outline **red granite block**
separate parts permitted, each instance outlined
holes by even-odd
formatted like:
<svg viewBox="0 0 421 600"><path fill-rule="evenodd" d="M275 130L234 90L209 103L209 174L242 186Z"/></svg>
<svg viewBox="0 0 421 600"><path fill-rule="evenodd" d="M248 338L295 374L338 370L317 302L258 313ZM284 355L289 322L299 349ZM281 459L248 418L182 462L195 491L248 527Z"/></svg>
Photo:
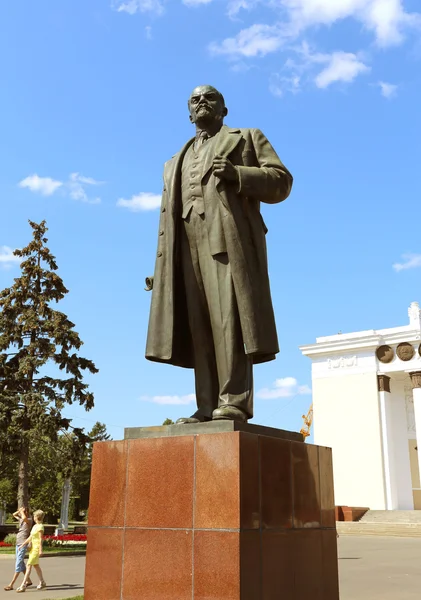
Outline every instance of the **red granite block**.
<svg viewBox="0 0 421 600"><path fill-rule="evenodd" d="M315 529L296 529L291 532L291 542L292 563L294 574L294 600L328 600L324 596L324 577L322 551L322 537L323 531Z"/></svg>
<svg viewBox="0 0 421 600"><path fill-rule="evenodd" d="M337 545L337 539L336 530L325 530L321 532L322 536L322 552L323 574L323 600L339 600L338 560Z"/></svg>
<svg viewBox="0 0 421 600"><path fill-rule="evenodd" d="M369 508L357 507L353 507L343 506L339 508L341 508L343 517L341 520L352 522L358 521L365 515Z"/></svg>
<svg viewBox="0 0 421 600"><path fill-rule="evenodd" d="M267 530L262 532L262 600L277 600L281 599L290 600L295 600L294 594L294 575L292 555L292 536L295 531L275 531Z"/></svg>
<svg viewBox="0 0 421 600"><path fill-rule="evenodd" d="M354 520L353 517L353 511L352 507L344 506L342 508L343 518L344 516L344 521L348 522L352 522Z"/></svg>
<svg viewBox="0 0 421 600"><path fill-rule="evenodd" d="M246 432L231 431L222 433L154 438L97 444L95 448L88 545L85 600L235 600L339 600L337 554L333 494L331 453L329 449Z"/></svg>
<svg viewBox="0 0 421 600"><path fill-rule="evenodd" d="M194 536L194 600L240 600L240 532L204 531L195 531Z"/></svg>
<svg viewBox="0 0 421 600"><path fill-rule="evenodd" d="M88 533L88 541L86 563L85 588L84 595L85 600L120 600L121 594L122 566L123 530L119 529L99 528L101 529L89 528Z"/></svg>
<svg viewBox="0 0 421 600"><path fill-rule="evenodd" d="M194 470L194 436L171 437L131 440L128 455L128 484L126 514L126 527L163 528L191 528L193 524L193 492Z"/></svg>
<svg viewBox="0 0 421 600"><path fill-rule="evenodd" d="M89 511L89 526L95 526L119 527L124 525L124 517L126 486L127 441L110 441L108 442L98 442L94 444Z"/></svg>
<svg viewBox="0 0 421 600"><path fill-rule="evenodd" d="M240 468L240 435L237 431L230 433L221 433L209 435L197 436L196 447L196 461L195 528L202 529L232 529L240 527L240 480L239 476Z"/></svg>
<svg viewBox="0 0 421 600"><path fill-rule="evenodd" d="M122 599L127 600L191 600L192 596L192 532L180 530L129 530L125 531L124 548L123 590Z"/></svg>
<svg viewBox="0 0 421 600"><path fill-rule="evenodd" d="M241 600L260 600L261 596L261 536L260 531L249 530L240 532L240 596Z"/></svg>
<svg viewBox="0 0 421 600"><path fill-rule="evenodd" d="M299 528L320 527L321 523L320 496L320 482L318 458L318 447L316 446L303 443L291 442L292 456L293 482L294 522L294 527Z"/></svg>
<svg viewBox="0 0 421 600"><path fill-rule="evenodd" d="M240 471L239 475L240 479L240 527L244 529L259 529L260 525L260 501L259 478L259 436L246 433L240 433Z"/></svg>
<svg viewBox="0 0 421 600"><path fill-rule="evenodd" d="M291 460L291 442L276 438L260 436L260 460L261 482L262 510L262 521L263 527L267 529L276 528L291 528L293 519L292 477Z"/></svg>
<svg viewBox="0 0 421 600"><path fill-rule="evenodd" d="M321 523L322 527L327 527L334 528L336 523L335 514L334 491L333 473L332 450L329 448L319 446L319 461L320 483Z"/></svg>

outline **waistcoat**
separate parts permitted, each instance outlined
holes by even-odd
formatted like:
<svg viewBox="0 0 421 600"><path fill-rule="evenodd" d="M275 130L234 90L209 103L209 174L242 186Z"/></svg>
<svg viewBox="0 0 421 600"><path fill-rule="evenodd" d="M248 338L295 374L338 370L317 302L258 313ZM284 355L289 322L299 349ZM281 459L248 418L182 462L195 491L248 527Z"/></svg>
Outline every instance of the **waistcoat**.
<svg viewBox="0 0 421 600"><path fill-rule="evenodd" d="M219 206L219 196L208 194L205 204L202 186L203 167L208 153L214 152L214 146L217 136L213 136L204 143L196 147L193 143L187 151L183 160L181 178L182 204L182 219L187 219L192 210L200 215L204 215L204 220L208 233L208 237L212 256L226 252L226 246Z"/></svg>

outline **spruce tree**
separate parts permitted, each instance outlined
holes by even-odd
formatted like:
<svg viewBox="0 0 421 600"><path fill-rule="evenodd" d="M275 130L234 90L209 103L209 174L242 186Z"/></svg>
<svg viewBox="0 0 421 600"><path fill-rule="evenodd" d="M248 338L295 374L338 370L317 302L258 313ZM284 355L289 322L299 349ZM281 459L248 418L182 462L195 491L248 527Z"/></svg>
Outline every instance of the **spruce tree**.
<svg viewBox="0 0 421 600"><path fill-rule="evenodd" d="M15 454L18 462L18 505L28 505L29 454L31 443L42 438L55 442L60 431L70 429L70 420L63 417L62 412L65 406L76 402L90 410L94 404L94 398L83 378L83 372L98 373L97 369L92 361L79 356L78 352L83 343L71 322L65 314L53 308L68 292L57 272L56 260L46 245L48 240L45 236L47 229L45 220L39 224L29 221L33 234L33 240L24 248L13 253L21 259L21 273L12 286L0 292L0 431L1 455ZM72 428L75 441L75 454L86 442L82 429Z"/></svg>

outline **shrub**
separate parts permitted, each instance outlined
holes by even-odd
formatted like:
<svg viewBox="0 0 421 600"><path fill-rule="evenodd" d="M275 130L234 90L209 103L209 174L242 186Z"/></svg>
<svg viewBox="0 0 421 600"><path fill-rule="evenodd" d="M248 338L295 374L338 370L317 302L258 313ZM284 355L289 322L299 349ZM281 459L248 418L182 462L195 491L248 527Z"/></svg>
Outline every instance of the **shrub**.
<svg viewBox="0 0 421 600"><path fill-rule="evenodd" d="M9 545L12 546L16 545L16 541L17 535L12 533L10 533L5 537L4 542L4 543Z"/></svg>

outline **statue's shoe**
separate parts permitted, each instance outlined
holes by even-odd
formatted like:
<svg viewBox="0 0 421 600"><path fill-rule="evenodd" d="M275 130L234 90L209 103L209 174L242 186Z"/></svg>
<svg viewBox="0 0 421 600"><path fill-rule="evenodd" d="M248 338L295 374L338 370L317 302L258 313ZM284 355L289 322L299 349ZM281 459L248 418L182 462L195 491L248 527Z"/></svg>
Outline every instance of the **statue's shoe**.
<svg viewBox="0 0 421 600"><path fill-rule="evenodd" d="M176 421L176 424L194 424L204 422L208 422L212 420L210 417L203 416L203 415L196 412L195 414L190 417L186 418L181 418Z"/></svg>
<svg viewBox="0 0 421 600"><path fill-rule="evenodd" d="M181 424L192 424L198 423L202 422L198 419L194 417L188 417L190 418L185 417L187 418L179 418L176 422L176 424L180 425Z"/></svg>
<svg viewBox="0 0 421 600"><path fill-rule="evenodd" d="M220 407L213 411L213 417L212 415L213 420L232 420L242 422L247 422L247 415L240 409L234 406L226 405Z"/></svg>

